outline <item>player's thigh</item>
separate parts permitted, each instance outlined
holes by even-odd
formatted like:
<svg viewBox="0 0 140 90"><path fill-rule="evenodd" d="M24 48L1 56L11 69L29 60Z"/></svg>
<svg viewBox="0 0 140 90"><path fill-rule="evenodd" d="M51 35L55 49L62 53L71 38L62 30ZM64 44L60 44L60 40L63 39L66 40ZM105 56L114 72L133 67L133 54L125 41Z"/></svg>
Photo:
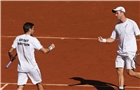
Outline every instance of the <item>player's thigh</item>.
<svg viewBox="0 0 140 90"><path fill-rule="evenodd" d="M115 65L117 66L114 67L119 68L124 68L125 64L124 57L123 57L119 55L118 54L115 61Z"/></svg>
<svg viewBox="0 0 140 90"><path fill-rule="evenodd" d="M39 69L32 69L28 74L28 75L34 85L35 84L42 82L42 79L41 74Z"/></svg>
<svg viewBox="0 0 140 90"><path fill-rule="evenodd" d="M18 85L25 85L27 82L28 78L27 73L22 72L18 72Z"/></svg>

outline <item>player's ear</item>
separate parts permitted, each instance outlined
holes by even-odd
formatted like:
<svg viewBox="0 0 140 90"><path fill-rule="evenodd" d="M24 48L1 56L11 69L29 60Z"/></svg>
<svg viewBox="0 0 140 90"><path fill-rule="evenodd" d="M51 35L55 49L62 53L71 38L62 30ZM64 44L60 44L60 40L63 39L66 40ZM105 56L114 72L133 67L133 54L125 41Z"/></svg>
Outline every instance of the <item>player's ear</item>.
<svg viewBox="0 0 140 90"><path fill-rule="evenodd" d="M31 29L30 27L29 31L33 30Z"/></svg>
<svg viewBox="0 0 140 90"><path fill-rule="evenodd" d="M29 31L30 33L32 29L30 27Z"/></svg>

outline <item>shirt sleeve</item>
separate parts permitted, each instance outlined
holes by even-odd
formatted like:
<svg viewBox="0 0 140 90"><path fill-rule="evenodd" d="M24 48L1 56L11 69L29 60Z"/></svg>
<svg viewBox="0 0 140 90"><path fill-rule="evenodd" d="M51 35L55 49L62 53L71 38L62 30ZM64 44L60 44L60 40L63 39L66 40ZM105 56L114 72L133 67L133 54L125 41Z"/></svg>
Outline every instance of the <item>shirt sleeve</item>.
<svg viewBox="0 0 140 90"><path fill-rule="evenodd" d="M114 39L114 40L118 38L118 35L115 29L112 31L111 37L110 35L110 38Z"/></svg>
<svg viewBox="0 0 140 90"><path fill-rule="evenodd" d="M136 22L134 22L134 32L136 36L139 35L140 35L140 31L138 25L137 26Z"/></svg>
<svg viewBox="0 0 140 90"><path fill-rule="evenodd" d="M37 38L34 38L33 43L33 45L35 49L39 50L43 47Z"/></svg>
<svg viewBox="0 0 140 90"><path fill-rule="evenodd" d="M17 47L17 39L18 41L17 36L13 42L12 47L15 48Z"/></svg>

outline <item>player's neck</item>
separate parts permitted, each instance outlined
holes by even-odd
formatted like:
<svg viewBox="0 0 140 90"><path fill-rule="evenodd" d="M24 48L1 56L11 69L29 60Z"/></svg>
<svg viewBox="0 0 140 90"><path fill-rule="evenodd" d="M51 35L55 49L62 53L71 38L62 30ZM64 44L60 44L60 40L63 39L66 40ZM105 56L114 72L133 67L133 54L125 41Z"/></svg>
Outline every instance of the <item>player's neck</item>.
<svg viewBox="0 0 140 90"><path fill-rule="evenodd" d="M31 33L29 32L28 32L24 34L29 35L31 36Z"/></svg>
<svg viewBox="0 0 140 90"><path fill-rule="evenodd" d="M120 21L123 23L128 19L124 16L125 17L122 17Z"/></svg>

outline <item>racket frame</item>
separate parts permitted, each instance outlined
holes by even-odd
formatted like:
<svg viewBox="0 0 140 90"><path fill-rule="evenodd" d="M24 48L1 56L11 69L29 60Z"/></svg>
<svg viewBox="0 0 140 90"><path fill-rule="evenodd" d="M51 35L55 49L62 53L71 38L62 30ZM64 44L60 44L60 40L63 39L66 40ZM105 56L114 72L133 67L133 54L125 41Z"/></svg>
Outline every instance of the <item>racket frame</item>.
<svg viewBox="0 0 140 90"><path fill-rule="evenodd" d="M136 59L138 55L139 57L140 53L139 53L137 54L136 54L134 58L133 58L135 63L139 66L140 66L140 63L137 63Z"/></svg>

